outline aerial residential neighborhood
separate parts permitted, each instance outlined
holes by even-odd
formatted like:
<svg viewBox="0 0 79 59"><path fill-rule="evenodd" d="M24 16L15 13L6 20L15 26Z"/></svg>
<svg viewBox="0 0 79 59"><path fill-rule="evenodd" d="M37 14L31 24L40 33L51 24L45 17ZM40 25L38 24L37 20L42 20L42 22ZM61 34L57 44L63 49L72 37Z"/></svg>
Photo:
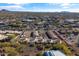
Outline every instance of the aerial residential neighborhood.
<svg viewBox="0 0 79 59"><path fill-rule="evenodd" d="M79 12L69 12L65 11L57 12L56 11L52 12L41 12L35 11L37 12L33 11L35 12L29 11L20 11L14 10L16 11L6 9L6 8L0 10L0 56L79 56ZM40 5L36 4L41 8L40 6L41 4ZM46 3L45 5L47 6ZM74 3L73 5L75 5Z"/></svg>

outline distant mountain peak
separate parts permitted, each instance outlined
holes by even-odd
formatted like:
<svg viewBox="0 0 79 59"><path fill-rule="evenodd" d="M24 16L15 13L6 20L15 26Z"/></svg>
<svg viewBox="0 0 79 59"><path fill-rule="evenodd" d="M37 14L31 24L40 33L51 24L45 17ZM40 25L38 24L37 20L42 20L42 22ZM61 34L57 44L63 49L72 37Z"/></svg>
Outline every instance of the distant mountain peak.
<svg viewBox="0 0 79 59"><path fill-rule="evenodd" d="M0 11L4 12L8 12L10 10L3 9L1 10Z"/></svg>

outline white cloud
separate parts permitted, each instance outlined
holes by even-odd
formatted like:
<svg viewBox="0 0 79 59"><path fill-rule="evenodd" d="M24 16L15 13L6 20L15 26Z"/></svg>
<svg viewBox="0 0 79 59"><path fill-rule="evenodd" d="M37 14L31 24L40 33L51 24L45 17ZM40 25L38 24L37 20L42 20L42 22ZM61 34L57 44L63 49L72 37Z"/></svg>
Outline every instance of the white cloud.
<svg viewBox="0 0 79 59"><path fill-rule="evenodd" d="M62 3L61 6L63 8L68 8L72 5L69 3Z"/></svg>
<svg viewBox="0 0 79 59"><path fill-rule="evenodd" d="M12 3L17 4L30 3L79 3L79 0L1 0L0 3Z"/></svg>
<svg viewBox="0 0 79 59"><path fill-rule="evenodd" d="M4 9L11 10L17 10L15 11L20 10L18 11L22 10L25 10L25 8L20 5L11 5L9 6L0 6L0 9Z"/></svg>
<svg viewBox="0 0 79 59"><path fill-rule="evenodd" d="M77 9L44 9L46 10L42 9L34 10L29 10L32 11L37 11L42 12L40 11L45 12L59 12L63 11L74 12L79 12L79 8Z"/></svg>
<svg viewBox="0 0 79 59"><path fill-rule="evenodd" d="M74 12L79 12L79 9L70 9L67 11Z"/></svg>
<svg viewBox="0 0 79 59"><path fill-rule="evenodd" d="M59 12L63 11L74 12L79 12L79 8L77 9L57 9L52 11L56 11Z"/></svg>

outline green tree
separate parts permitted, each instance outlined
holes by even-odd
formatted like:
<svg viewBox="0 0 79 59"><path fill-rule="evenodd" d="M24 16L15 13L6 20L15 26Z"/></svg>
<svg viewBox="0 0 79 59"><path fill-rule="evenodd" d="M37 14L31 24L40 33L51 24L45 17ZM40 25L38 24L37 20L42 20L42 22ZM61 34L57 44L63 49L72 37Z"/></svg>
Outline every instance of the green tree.
<svg viewBox="0 0 79 59"><path fill-rule="evenodd" d="M68 46L64 43L61 44L59 43L55 44L52 46L52 49L56 50L60 50L66 54L67 55L72 55L71 51Z"/></svg>
<svg viewBox="0 0 79 59"><path fill-rule="evenodd" d="M5 53L6 53L10 56L15 56L20 54L15 50L17 49L10 47L9 47L4 47L4 49Z"/></svg>

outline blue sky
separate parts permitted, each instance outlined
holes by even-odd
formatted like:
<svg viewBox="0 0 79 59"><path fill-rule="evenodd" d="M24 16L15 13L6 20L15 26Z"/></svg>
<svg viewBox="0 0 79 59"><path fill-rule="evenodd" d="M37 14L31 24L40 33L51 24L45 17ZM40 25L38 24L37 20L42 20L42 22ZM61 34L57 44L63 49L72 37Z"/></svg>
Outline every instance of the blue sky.
<svg viewBox="0 0 79 59"><path fill-rule="evenodd" d="M59 12L64 11L75 12L79 12L79 3L28 3L20 4L6 3L0 3L0 9L6 9L12 11L26 11L39 12Z"/></svg>

